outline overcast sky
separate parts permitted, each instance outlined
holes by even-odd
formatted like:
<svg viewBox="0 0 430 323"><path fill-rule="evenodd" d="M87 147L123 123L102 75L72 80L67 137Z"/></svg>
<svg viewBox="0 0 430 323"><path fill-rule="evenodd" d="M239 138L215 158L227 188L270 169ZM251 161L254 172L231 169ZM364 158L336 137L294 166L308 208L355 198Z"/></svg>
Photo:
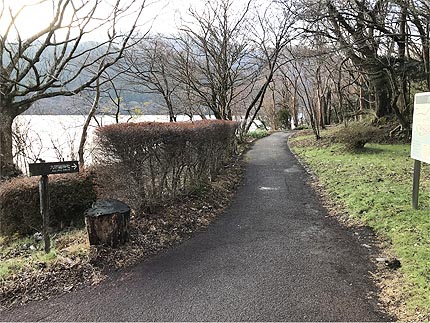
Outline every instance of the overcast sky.
<svg viewBox="0 0 430 323"><path fill-rule="evenodd" d="M142 15L141 22L145 32L151 26L151 30L156 33L173 33L180 24L182 15L186 13L187 9L191 6L198 7L202 7L206 0L137 0L136 3L140 6L145 2L145 8ZM5 0L5 11L0 21L0 34L4 33L6 27L10 21L8 12L9 6L15 14L24 4L34 4L21 12L16 22L17 27L21 36L25 38L30 36L49 25L52 18L52 4L49 0L41 4L36 4L41 0ZM103 6L113 0L104 0L102 3L102 9L98 11L103 13ZM126 22L123 20L122 25L126 26ZM0 2L0 12L2 5ZM132 19L127 22L131 23Z"/></svg>
<svg viewBox="0 0 430 323"><path fill-rule="evenodd" d="M156 17L152 27L152 31L158 33L164 33L166 34L175 32L181 23L181 18L187 11L190 6L197 7L203 7L203 4L207 1L203 0L163 0L153 4L148 5L147 10L148 15L151 16Z"/></svg>
<svg viewBox="0 0 430 323"><path fill-rule="evenodd" d="M136 3L139 7L145 2L145 7L141 21L143 25L142 32L147 31L150 26L153 33L163 33L167 34L174 33L181 24L181 18L186 14L189 7L191 6L197 9L203 9L206 0L137 0ZM30 36L49 25L52 18L52 2L48 0L44 3L35 5L25 9L20 15L15 24L19 30L21 37L25 38ZM9 22L8 15L8 7L11 7L14 13L25 4L33 4L41 2L40 0L4 0L6 11L0 21L0 34L3 34L5 27ZM103 0L99 12L103 12L105 5L112 2L114 0ZM247 0L235 0L234 3L239 7L243 6ZM128 26L126 25L127 21L123 21L121 24L125 30ZM0 4L0 10L2 5Z"/></svg>

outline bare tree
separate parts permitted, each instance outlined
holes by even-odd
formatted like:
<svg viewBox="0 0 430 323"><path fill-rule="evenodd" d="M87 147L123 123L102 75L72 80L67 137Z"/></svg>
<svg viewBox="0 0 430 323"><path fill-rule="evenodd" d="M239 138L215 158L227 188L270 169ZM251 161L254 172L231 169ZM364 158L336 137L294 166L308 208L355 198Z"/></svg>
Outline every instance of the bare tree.
<svg viewBox="0 0 430 323"><path fill-rule="evenodd" d="M402 35L408 35L406 23L410 21L412 26L409 26L409 30L411 30L412 38L418 38L421 45L416 47L414 51L416 52L417 56L421 58L425 70L426 86L425 90L430 91L430 3L426 0L397 0L395 1L401 8L402 16L404 23L401 27ZM406 46L401 50L405 49L407 51L411 46ZM405 45L407 45L407 39L405 39ZM413 40L412 44L416 43Z"/></svg>
<svg viewBox="0 0 430 323"><path fill-rule="evenodd" d="M129 82L133 85L134 90L145 93L145 92L156 93L160 95L163 99L168 111L170 122L176 121L176 115L174 105L174 93L178 86L178 84L173 77L174 71L173 57L174 53L173 45L166 40L160 35L151 37L135 46L127 51L125 56L126 58L122 67L126 74Z"/></svg>
<svg viewBox="0 0 430 323"><path fill-rule="evenodd" d="M133 36L146 1L116 0L111 4L100 0L42 0L30 5L24 4L16 10L7 6L4 0L0 4L0 19L7 24L0 36L0 178L8 177L13 170L12 139L12 124L15 117L23 113L35 102L41 99L59 96L70 96L94 85L99 76L117 62L123 55L125 48L131 44ZM49 3L52 9L52 18L46 26L29 37L22 36L16 22L25 11L33 10L31 7ZM125 33L120 32L115 27L124 18L131 22ZM98 42L89 41L96 32ZM93 66L99 66L94 72L88 69Z"/></svg>
<svg viewBox="0 0 430 323"><path fill-rule="evenodd" d="M317 87L314 82L315 80L313 72L313 68L309 66L310 61L296 56L295 59L291 65L291 73L292 77L290 81L291 85L295 81L295 85L298 87L295 91L302 106L303 106L307 116L306 117L310 124L316 138L316 139L320 139L320 132L321 128L319 123L318 94L316 90Z"/></svg>
<svg viewBox="0 0 430 323"><path fill-rule="evenodd" d="M95 92L91 108L87 116L83 126L79 144L78 151L79 167L82 169L84 166L85 161L84 160L84 152L85 146L87 139L88 133L88 129L90 125L91 119L94 117L99 106L100 96L100 79L97 79L96 82Z"/></svg>
<svg viewBox="0 0 430 323"><path fill-rule="evenodd" d="M104 103L108 103L113 104L107 106L105 112L112 113L112 108L114 108L114 117L116 123L120 123L120 119L122 102L121 93L124 90L117 84L124 80L117 81L124 71L120 69L115 68L111 74L106 71L96 80L95 87L80 93L84 94L85 100L90 106L89 112L86 116L85 121L82 127L78 149L78 154L79 165L81 169L85 166L85 153L88 134L92 119L100 127L101 125L97 117L97 112L101 111L100 106ZM131 115L127 121L127 122L131 119Z"/></svg>
<svg viewBox="0 0 430 323"><path fill-rule="evenodd" d="M429 23L430 13L428 1L418 0L383 0L365 1L347 0L339 1L325 0L323 1L304 1L301 13L306 25L305 30L313 35L324 38L326 42L331 44L333 49L337 49L352 62L357 72L361 74L362 83L368 83L371 93L374 111L377 118L394 115L403 128L409 129L411 109L411 82L415 82L415 87L429 89L430 80L429 71ZM422 86L425 80L426 87Z"/></svg>
<svg viewBox="0 0 430 323"><path fill-rule="evenodd" d="M277 72L275 76L274 80L278 85L278 91L283 109L288 109L293 123L294 127L299 127L299 116L298 93L299 88L298 85L298 76L291 73L292 67L289 65L283 65Z"/></svg>
<svg viewBox="0 0 430 323"><path fill-rule="evenodd" d="M122 101L122 95L123 89L117 86L117 85L113 79L109 79L109 84L108 82L111 91L107 91L107 95L109 98L110 103L114 105L115 111L114 116L115 114L115 122L118 123L120 122L121 109ZM96 90L97 92L97 87Z"/></svg>
<svg viewBox="0 0 430 323"><path fill-rule="evenodd" d="M42 141L39 134L31 130L31 120L24 120L19 120L13 124L13 136L14 158L16 161L18 167L17 171L21 169L26 169L28 161L35 162L39 159L43 149L42 145Z"/></svg>
<svg viewBox="0 0 430 323"><path fill-rule="evenodd" d="M259 80L256 93L251 96L251 100L246 109L244 119L241 128L241 135L246 134L249 130L252 124L259 112L262 106L266 92L270 85L277 70L283 65L288 63L287 59L280 60L282 52L286 47L296 36L294 26L296 22L296 17L294 8L292 4L287 4L280 6L277 1L272 1L262 13L257 12L257 22L251 30L255 53L260 56L257 58L260 62L259 75Z"/></svg>
<svg viewBox="0 0 430 323"><path fill-rule="evenodd" d="M248 47L248 36L245 28L248 22L248 17L252 0L247 1L245 5L239 10L235 10L233 0L216 0L207 2L203 13L190 8L189 13L190 22L185 24L181 29L182 33L177 37L175 47L178 55L175 55L176 79L185 86L187 91L192 91L194 97L199 99L197 104L210 110L217 119L226 119L231 120L233 116L232 109L236 102L241 96L241 92L246 89L250 65Z"/></svg>

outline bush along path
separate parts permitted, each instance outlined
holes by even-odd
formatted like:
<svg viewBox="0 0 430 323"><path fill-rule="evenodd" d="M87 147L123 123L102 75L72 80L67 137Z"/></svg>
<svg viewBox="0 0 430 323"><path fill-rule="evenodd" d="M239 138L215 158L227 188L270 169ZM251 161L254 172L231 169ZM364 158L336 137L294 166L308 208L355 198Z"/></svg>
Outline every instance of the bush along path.
<svg viewBox="0 0 430 323"><path fill-rule="evenodd" d="M354 227L367 226L378 234L380 250L369 244L374 253L372 259L378 269L373 274L381 290L380 299L390 311L401 321L430 321L430 218L428 213L429 193L429 175L424 168L420 185L420 210L412 210L411 203L413 168L413 161L410 157L410 144L367 144L361 149L352 149L350 142L359 140L366 137L355 132L349 132L349 128L340 127L327 130L322 133L322 139L316 142L312 135L298 134L289 141L293 151L298 154L317 178L316 187L324 196L332 212ZM340 143L339 138L349 133L348 142ZM370 135L365 142L375 139Z"/></svg>
<svg viewBox="0 0 430 323"><path fill-rule="evenodd" d="M147 201L134 201L131 205L143 204L152 206L150 210L134 209L131 221L129 242L124 246L116 249L97 247L89 247L85 230L79 229L59 232L52 235L53 248L49 254L44 254L38 234L24 238L14 235L0 235L0 305L3 310L13 305L73 291L83 286L94 285L105 279L111 271L132 265L171 246L188 238L196 231L204 230L222 211L228 204L235 189L242 177L243 169L241 154L247 143L235 148L240 154L234 154L230 141L234 136L235 123L221 122L197 122L193 124L176 125L138 124L115 129L119 135L126 134L129 141L145 135L141 132L152 135L151 150L158 149L157 161L165 164L159 165L153 161L151 165L152 174L172 176L168 173L182 166L177 163L172 163L173 167L166 167L166 160L160 156L170 157L168 147L176 147L182 137L187 143L191 151L185 157L175 148L172 152L182 161L189 161L203 169L208 169L212 166L208 181L209 172L201 172L190 181L191 171L186 172L186 177L179 177L177 170L175 178L184 186L177 185L175 196L167 199L165 192L160 192L162 199ZM2 201L0 212L0 228L12 231L18 228L22 229L21 234L30 232L39 225L37 186L37 179L19 178L0 184L0 197ZM51 210L54 219L58 219L65 223L72 221L76 224L82 223L83 210L91 205L91 200L95 199L95 185L100 198L110 189L100 184L101 171L95 169L91 173L77 176L62 176L53 178L52 182L61 188L51 198L55 200L53 204L63 206L60 213L55 208ZM124 196L124 190L119 190L123 196L115 196L116 191L110 188L111 197L123 197L130 203L135 191L129 189ZM209 161L206 157L215 150L219 151L216 161ZM129 181L129 178L115 177L112 182L123 185L119 180ZM160 188L171 191L171 187L165 180ZM21 216L18 221L12 222L16 213ZM80 218L70 218L70 214L75 215L79 212ZM223 130L223 136L215 136L219 130ZM139 166L143 170L145 166L143 161ZM62 217L63 213L67 213L69 218ZM190 188L190 183L199 183ZM141 170L141 177L147 175ZM223 139L222 148L219 143ZM175 138L173 145L171 138ZM136 129L130 133L131 128Z"/></svg>
<svg viewBox="0 0 430 323"><path fill-rule="evenodd" d="M44 256L40 243L33 237L22 239L9 238L10 241L3 241L1 249L2 276L0 287L0 301L1 309L5 310L12 305L17 305L33 300L38 300L69 292L87 286L95 285L106 279L108 274L112 271L132 265L143 259L155 254L190 237L194 232L204 230L220 214L230 201L235 189L242 179L243 165L239 155L231 160L229 164L225 165L224 169L210 184L203 187L197 192L180 198L172 203L159 207L148 217L133 216L131 220L129 242L120 248L114 249L99 247L89 247L85 230L75 230L53 236L53 249L50 254Z"/></svg>
<svg viewBox="0 0 430 323"><path fill-rule="evenodd" d="M205 231L177 246L132 268L117 273L101 284L45 301L32 303L5 311L1 315L2 320L87 321L300 321L386 321L391 319L381 312L377 305L376 288L368 274L375 269L369 260L369 251L355 235L329 216L316 195L306 182L308 176L287 147L288 133L276 133L258 141L246 155L247 167L244 184L240 186L232 203L220 218Z"/></svg>

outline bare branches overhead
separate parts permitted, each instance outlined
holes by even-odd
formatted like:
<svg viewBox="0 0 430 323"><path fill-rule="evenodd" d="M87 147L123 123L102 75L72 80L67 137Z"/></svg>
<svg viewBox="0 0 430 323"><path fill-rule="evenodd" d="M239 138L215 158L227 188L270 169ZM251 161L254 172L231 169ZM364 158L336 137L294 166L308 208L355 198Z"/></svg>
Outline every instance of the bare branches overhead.
<svg viewBox="0 0 430 323"><path fill-rule="evenodd" d="M421 85L422 90L430 90L429 55L429 22L430 14L428 1L414 0L368 0L364 1L352 0L335 1L325 0L318 3L314 1L306 1L302 9L302 16L305 23L304 29L311 35L319 36L353 62L356 70L369 80L374 101L374 109L378 118L394 114L404 129L409 127L409 119L411 112L410 87L411 81Z"/></svg>
<svg viewBox="0 0 430 323"><path fill-rule="evenodd" d="M250 6L252 0L248 0L240 10L234 10L232 0L207 1L204 11L200 12L190 9L189 14L190 20L181 28L181 32L176 39L176 58L177 78L188 87L193 90L200 100L200 104L209 108L218 119L232 119L231 107L238 96L238 89L244 86L245 81L248 76L246 71L249 65L248 46L246 31L250 18Z"/></svg>
<svg viewBox="0 0 430 323"><path fill-rule="evenodd" d="M89 87L94 86L101 75L123 57L124 50L135 42L136 30L145 5L145 1L123 0L104 1L100 0L43 0L23 3L0 0L0 22L1 26L0 37L0 177L8 175L12 168L12 140L11 127L14 118L28 109L32 103L44 98L73 95ZM29 23L24 21L35 7L45 10L49 18L39 30L31 30L23 28Z"/></svg>
<svg viewBox="0 0 430 323"><path fill-rule="evenodd" d="M9 20L6 28L0 36L0 94L3 100L8 102L7 108L12 115L17 115L27 109L33 102L42 98L51 97L59 95L72 95L94 84L99 75L106 70L122 57L124 49L131 45L130 41L134 33L144 6L135 3L118 0L111 4L97 0L76 1L68 0L53 1L49 0L40 1L34 5L50 4L52 8L52 19L46 27L25 38L21 34L15 22L25 10L31 10L31 6L24 5L16 11L6 7L4 1L0 12L2 21ZM124 33L116 26L124 17L133 21ZM95 34L98 41L93 41ZM135 11L131 17L130 10ZM103 13L99 13L103 6Z"/></svg>

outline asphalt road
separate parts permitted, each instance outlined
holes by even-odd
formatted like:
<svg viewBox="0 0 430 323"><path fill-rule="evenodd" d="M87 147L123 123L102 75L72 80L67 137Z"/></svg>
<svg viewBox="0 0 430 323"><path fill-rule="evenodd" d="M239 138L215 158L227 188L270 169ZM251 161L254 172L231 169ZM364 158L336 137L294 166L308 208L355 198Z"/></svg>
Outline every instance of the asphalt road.
<svg viewBox="0 0 430 323"><path fill-rule="evenodd" d="M6 321L198 321L386 321L391 319L376 310L375 300L368 297L375 288L368 273L373 268L368 259L368 250L358 242L353 233L343 228L333 219L327 216L316 195L306 183L308 176L289 150L286 144L288 133L277 133L256 142L246 157L248 164L244 185L240 187L232 204L220 218L205 232L196 234L192 239L128 270L122 271L96 287L88 288L46 301L30 303L1 314L1 320Z"/></svg>

